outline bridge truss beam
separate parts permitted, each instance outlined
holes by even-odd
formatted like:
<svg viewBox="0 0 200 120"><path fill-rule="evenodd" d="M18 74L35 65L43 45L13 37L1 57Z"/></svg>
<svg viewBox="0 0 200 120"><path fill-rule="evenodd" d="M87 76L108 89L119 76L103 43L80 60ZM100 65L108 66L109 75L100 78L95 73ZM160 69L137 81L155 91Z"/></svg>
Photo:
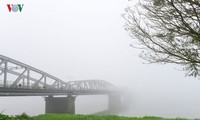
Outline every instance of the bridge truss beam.
<svg viewBox="0 0 200 120"><path fill-rule="evenodd" d="M33 67L13 59L7 57L2 55L0 55L0 96L27 96L31 95L29 96L35 95L33 96L60 95L92 95L105 94L109 94L116 91L116 88L111 83L101 80L86 80L72 81L66 82L52 75Z"/></svg>

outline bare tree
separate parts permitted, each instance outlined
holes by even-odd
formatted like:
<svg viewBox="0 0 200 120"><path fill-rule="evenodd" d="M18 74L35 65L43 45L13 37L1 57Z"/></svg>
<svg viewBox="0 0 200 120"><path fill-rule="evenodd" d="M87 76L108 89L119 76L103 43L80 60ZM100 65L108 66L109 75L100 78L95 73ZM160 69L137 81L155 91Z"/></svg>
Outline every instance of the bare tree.
<svg viewBox="0 0 200 120"><path fill-rule="evenodd" d="M131 37L135 39L136 43L132 44L136 48L142 49L140 56L151 63L173 63L181 65L184 71L186 71L186 75L196 77L200 76L200 15L200 0L141 0L137 6L130 6L125 9L123 16L126 21L125 29L129 32Z"/></svg>

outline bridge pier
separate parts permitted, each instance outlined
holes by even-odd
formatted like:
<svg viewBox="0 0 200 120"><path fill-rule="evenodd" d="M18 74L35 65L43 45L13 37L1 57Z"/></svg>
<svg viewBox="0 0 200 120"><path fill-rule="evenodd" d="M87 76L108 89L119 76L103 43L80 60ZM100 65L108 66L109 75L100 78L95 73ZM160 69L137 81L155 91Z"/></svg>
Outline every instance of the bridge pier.
<svg viewBox="0 0 200 120"><path fill-rule="evenodd" d="M117 111L121 109L122 107L122 102L121 95L119 94L111 94L113 95L108 95L108 109L112 111Z"/></svg>
<svg viewBox="0 0 200 120"><path fill-rule="evenodd" d="M50 97L46 97L45 100L45 113L56 113L67 114L65 113L70 114L75 114L75 97L71 96L65 97L58 97L48 96Z"/></svg>
<svg viewBox="0 0 200 120"><path fill-rule="evenodd" d="M108 95L108 104L109 102L108 106L108 110L114 113L120 113L129 111L131 107L132 103L132 99L130 95L132 93L125 91L124 92L119 94L115 93L117 94L112 94Z"/></svg>

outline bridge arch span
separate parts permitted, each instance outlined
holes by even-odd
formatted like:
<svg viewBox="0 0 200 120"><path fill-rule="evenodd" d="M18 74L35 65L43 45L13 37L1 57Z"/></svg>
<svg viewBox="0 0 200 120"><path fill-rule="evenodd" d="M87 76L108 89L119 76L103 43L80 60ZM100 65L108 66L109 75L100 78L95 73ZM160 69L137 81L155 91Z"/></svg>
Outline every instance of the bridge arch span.
<svg viewBox="0 0 200 120"><path fill-rule="evenodd" d="M95 79L87 80L83 80L69 81L67 82L52 75L36 68L21 62L5 56L1 55L0 56L0 96L45 96L46 104L46 112L49 113L70 113L74 114L75 112L75 97L78 95L113 95L113 94L118 96L118 89L112 84L106 81L102 80ZM55 95L61 95L66 97L55 97ZM111 101L114 97L111 97ZM119 105L120 103L121 102L116 103Z"/></svg>
<svg viewBox="0 0 200 120"><path fill-rule="evenodd" d="M36 68L21 62L5 56L1 55L0 56L0 95L18 95L22 96L33 95L37 96L48 95L79 95L104 94L108 94L113 92L116 91L116 87L112 84L106 81L102 80L93 79L89 80L80 80L65 82L65 81L45 72L40 70Z"/></svg>
<svg viewBox="0 0 200 120"><path fill-rule="evenodd" d="M102 80L93 79L91 80L86 80L70 81L68 82L70 86L70 89L76 93L74 94L88 94L86 93L93 94L97 94L95 93L104 94L109 94L109 92L114 92L116 89L116 87L112 84L106 81Z"/></svg>

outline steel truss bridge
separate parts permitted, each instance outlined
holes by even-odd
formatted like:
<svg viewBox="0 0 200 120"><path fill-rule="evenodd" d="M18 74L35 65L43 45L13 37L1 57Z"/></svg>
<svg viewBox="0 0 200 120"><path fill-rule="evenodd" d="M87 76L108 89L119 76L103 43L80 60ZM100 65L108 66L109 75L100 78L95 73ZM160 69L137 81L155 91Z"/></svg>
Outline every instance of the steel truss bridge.
<svg viewBox="0 0 200 120"><path fill-rule="evenodd" d="M76 96L81 95L108 95L108 108L105 112L100 112L100 114L113 114L114 110L116 115L116 113L120 113L121 109L125 108L125 104L127 103L126 98L122 98L126 101L122 101L120 90L110 83L103 80L84 80L70 81L66 82L52 75L40 70L36 68L13 59L2 55L0 55L0 96L45 96L45 113L64 113L75 114L75 100ZM53 97L57 95L58 96L65 96L63 97Z"/></svg>
<svg viewBox="0 0 200 120"><path fill-rule="evenodd" d="M116 87L110 83L103 80L84 80L70 81L66 82L52 75L40 70L36 68L13 59L2 55L0 55L0 96L39 96L60 95L90 95L107 94L112 93L116 91Z"/></svg>

